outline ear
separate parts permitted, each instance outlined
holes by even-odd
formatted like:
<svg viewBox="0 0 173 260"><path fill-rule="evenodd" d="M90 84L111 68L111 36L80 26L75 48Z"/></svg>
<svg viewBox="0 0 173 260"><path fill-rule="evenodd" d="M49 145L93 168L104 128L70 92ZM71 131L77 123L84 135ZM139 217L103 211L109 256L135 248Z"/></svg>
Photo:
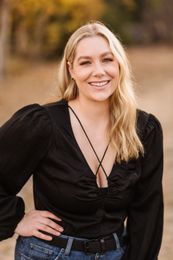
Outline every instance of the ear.
<svg viewBox="0 0 173 260"><path fill-rule="evenodd" d="M71 62L69 61L67 61L67 64L69 72L71 76L71 78L74 78L73 67Z"/></svg>

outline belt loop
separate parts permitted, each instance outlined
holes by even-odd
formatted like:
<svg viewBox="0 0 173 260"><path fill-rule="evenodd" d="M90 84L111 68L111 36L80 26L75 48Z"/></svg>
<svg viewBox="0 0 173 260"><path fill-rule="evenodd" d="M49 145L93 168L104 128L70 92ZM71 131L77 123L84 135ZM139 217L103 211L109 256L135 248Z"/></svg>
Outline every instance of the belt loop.
<svg viewBox="0 0 173 260"><path fill-rule="evenodd" d="M104 253L105 253L106 250L105 245L105 240L103 239L100 240L101 246L101 252Z"/></svg>
<svg viewBox="0 0 173 260"><path fill-rule="evenodd" d="M73 237L69 237L67 243L65 250L65 251L64 255L67 256L70 254L71 249L74 238Z"/></svg>
<svg viewBox="0 0 173 260"><path fill-rule="evenodd" d="M100 254L98 253L96 253L95 258L95 260L99 260L100 258Z"/></svg>
<svg viewBox="0 0 173 260"><path fill-rule="evenodd" d="M124 237L127 236L127 230L125 226L124 228L122 236Z"/></svg>
<svg viewBox="0 0 173 260"><path fill-rule="evenodd" d="M116 233L113 233L113 234L116 244L118 250L121 246L120 247L120 242L118 237Z"/></svg>

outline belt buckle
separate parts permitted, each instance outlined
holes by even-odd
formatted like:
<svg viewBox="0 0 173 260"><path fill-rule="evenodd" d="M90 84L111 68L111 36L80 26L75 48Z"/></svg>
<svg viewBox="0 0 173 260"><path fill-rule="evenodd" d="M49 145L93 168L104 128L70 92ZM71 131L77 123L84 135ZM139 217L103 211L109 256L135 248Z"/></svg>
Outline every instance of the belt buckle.
<svg viewBox="0 0 173 260"><path fill-rule="evenodd" d="M87 254L98 253L102 254L105 253L106 249L105 244L105 240L103 239L92 239L94 240L84 241L84 252ZM92 251L89 245L92 244L92 243L96 245L96 247L94 251Z"/></svg>

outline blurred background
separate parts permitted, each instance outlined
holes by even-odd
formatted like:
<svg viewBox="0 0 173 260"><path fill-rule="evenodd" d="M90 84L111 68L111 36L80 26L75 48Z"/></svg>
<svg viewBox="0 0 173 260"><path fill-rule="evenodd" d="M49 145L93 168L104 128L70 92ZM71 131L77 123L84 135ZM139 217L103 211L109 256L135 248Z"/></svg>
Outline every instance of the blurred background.
<svg viewBox="0 0 173 260"><path fill-rule="evenodd" d="M173 0L76 0L0 0L0 126L18 109L23 106L32 103L38 103L43 104L55 96L57 87L56 78L58 62L62 55L65 44L68 38L73 31L81 25L90 20L99 20L105 23L121 40L125 47L132 66L136 91L138 98L139 107L156 115L162 123L164 135L165 166L163 183L164 189L165 211L165 220L163 240L159 260L173 260L173 194L172 190L173 184L173 175L171 175L173 167L173 139L172 135L173 118L172 114L173 106L173 8ZM14 260L14 248L16 236L0 243L0 259L7 260ZM26 211L33 208L32 193L32 180L30 180L22 190L20 195L23 196L26 202Z"/></svg>

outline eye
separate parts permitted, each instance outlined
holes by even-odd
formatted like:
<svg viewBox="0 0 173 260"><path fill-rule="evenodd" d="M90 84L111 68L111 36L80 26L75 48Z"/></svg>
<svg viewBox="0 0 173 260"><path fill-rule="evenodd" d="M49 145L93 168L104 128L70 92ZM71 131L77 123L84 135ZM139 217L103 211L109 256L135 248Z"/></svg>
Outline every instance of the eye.
<svg viewBox="0 0 173 260"><path fill-rule="evenodd" d="M80 62L79 65L87 65L91 63L90 61L82 61L84 62Z"/></svg>
<svg viewBox="0 0 173 260"><path fill-rule="evenodd" d="M109 57L111 58L105 58L104 57L103 62L112 62L113 60L113 58Z"/></svg>

